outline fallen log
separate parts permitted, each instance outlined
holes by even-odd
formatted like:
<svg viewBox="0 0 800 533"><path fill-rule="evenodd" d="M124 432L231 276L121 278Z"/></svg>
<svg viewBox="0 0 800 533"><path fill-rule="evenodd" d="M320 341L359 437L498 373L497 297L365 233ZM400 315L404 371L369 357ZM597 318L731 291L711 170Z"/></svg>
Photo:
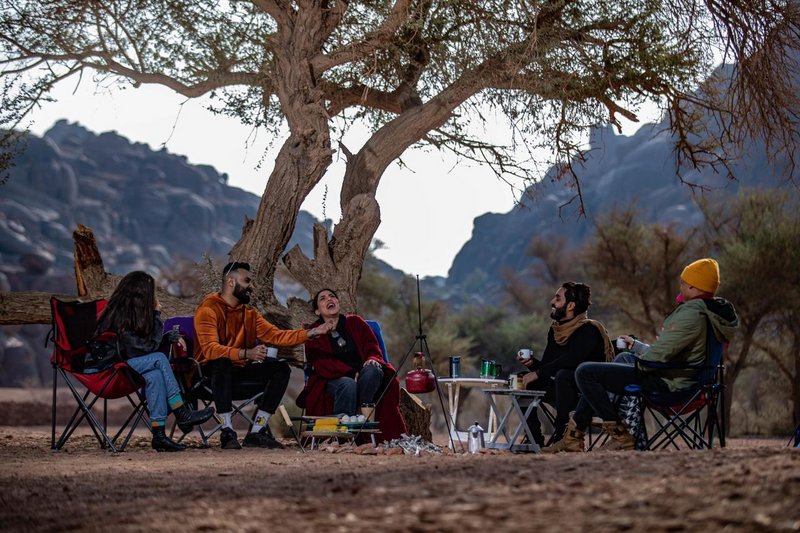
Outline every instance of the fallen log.
<svg viewBox="0 0 800 533"><path fill-rule="evenodd" d="M0 325L50 324L51 320L50 299L53 295L67 301L82 300L87 301L109 297L122 276L109 274L105 270L95 237L91 229L79 224L73 233L75 270L77 294L56 294L40 292L0 292ZM180 299L157 287L157 293L165 316L192 315L196 306L195 303Z"/></svg>

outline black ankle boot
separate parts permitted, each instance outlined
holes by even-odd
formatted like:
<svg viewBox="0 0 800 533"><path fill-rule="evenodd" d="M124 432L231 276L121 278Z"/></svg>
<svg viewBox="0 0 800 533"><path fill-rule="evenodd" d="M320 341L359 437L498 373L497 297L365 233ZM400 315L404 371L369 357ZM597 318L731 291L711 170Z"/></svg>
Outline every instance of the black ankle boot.
<svg viewBox="0 0 800 533"><path fill-rule="evenodd" d="M214 407L209 407L203 410L193 411L185 404L183 404L172 411L180 429L183 433L187 433L191 431L193 426L201 424L207 421L214 415Z"/></svg>
<svg viewBox="0 0 800 533"><path fill-rule="evenodd" d="M156 426L152 428L152 448L158 451L173 452L182 451L186 449L185 445L172 441L165 433L165 426Z"/></svg>

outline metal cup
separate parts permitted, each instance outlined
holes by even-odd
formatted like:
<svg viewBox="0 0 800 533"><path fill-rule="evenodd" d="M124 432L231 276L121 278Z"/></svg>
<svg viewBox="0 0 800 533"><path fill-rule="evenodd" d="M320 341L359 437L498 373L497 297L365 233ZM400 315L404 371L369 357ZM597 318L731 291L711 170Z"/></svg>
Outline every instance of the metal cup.
<svg viewBox="0 0 800 533"><path fill-rule="evenodd" d="M456 378L460 377L460 373L461 357L459 356L450 356L449 359L450 378Z"/></svg>

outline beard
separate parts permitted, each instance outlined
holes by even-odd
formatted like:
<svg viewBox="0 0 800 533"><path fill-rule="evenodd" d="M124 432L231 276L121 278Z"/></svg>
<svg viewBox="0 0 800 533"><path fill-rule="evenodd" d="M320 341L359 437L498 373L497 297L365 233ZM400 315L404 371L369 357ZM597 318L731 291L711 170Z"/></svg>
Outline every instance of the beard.
<svg viewBox="0 0 800 533"><path fill-rule="evenodd" d="M564 319L566 315L566 304L561 307L553 307L550 316L553 320L560 321Z"/></svg>
<svg viewBox="0 0 800 533"><path fill-rule="evenodd" d="M247 304L250 302L252 289L247 287L247 289L242 286L237 282L234 288L233 292L233 296L242 304Z"/></svg>

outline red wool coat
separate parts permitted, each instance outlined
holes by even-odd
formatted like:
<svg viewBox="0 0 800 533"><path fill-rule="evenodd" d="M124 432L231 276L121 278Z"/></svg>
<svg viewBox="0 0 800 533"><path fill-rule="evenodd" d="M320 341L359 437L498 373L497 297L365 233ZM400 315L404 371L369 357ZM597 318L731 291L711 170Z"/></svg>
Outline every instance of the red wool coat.
<svg viewBox="0 0 800 533"><path fill-rule="evenodd" d="M377 340L369 325L359 315L346 315L345 320L345 329L354 341L363 365L369 358L381 364L384 374L381 391L388 385L386 392L376 408L376 419L380 424L381 433L378 439L387 440L398 438L407 430L399 409L400 386L394 366L385 362ZM335 357L329 335L321 335L305 342L306 361L312 366L313 372L297 400L298 406L305 409L308 416L321 416L333 414L333 399L325 390L328 381L345 376L352 370L350 366Z"/></svg>

